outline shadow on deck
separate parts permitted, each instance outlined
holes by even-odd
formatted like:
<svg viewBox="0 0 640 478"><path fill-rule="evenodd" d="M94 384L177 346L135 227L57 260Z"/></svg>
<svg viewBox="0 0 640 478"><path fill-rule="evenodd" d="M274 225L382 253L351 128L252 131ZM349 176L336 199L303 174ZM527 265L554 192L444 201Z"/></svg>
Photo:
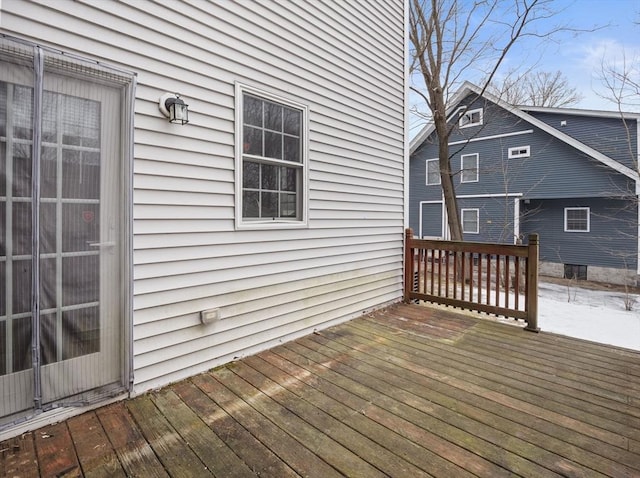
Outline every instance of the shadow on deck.
<svg viewBox="0 0 640 478"><path fill-rule="evenodd" d="M0 444L0 476L193 476L328 477L348 476L363 477L568 476L640 476L640 353L545 333L531 334L520 328L415 305L399 304L203 374L153 393L102 408Z"/></svg>

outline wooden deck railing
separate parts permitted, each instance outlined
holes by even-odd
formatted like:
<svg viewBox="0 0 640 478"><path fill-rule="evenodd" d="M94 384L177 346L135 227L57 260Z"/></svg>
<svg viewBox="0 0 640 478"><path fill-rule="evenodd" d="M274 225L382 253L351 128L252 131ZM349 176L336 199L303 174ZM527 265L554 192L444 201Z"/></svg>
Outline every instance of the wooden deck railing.
<svg viewBox="0 0 640 478"><path fill-rule="evenodd" d="M405 302L421 300L524 320L527 324L525 330L540 331L537 324L538 306L538 269L539 251L538 234L529 235L528 245L518 245L415 239L411 229L406 229L405 244Z"/></svg>

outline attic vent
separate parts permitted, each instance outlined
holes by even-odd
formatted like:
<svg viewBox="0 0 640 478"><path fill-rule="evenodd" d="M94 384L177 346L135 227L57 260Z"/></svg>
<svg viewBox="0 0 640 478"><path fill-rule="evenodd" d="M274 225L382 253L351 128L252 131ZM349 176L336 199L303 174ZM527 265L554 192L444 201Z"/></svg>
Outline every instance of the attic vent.
<svg viewBox="0 0 640 478"><path fill-rule="evenodd" d="M567 125L567 121L566 120L562 120L560 123L560 126L565 126Z"/></svg>

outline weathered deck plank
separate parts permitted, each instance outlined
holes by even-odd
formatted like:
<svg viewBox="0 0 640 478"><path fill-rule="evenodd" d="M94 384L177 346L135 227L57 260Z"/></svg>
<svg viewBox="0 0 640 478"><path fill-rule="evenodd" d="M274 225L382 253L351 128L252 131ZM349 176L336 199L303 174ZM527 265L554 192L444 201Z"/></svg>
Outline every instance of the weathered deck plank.
<svg viewBox="0 0 640 478"><path fill-rule="evenodd" d="M97 410L96 413L102 425L127 476L132 477L164 478L168 476L162 465L130 415L124 403L120 402Z"/></svg>
<svg viewBox="0 0 640 478"><path fill-rule="evenodd" d="M113 448L94 411L82 415L68 419L68 426L81 468L85 477L105 478L114 477L114 478L126 476Z"/></svg>
<svg viewBox="0 0 640 478"><path fill-rule="evenodd" d="M399 304L244 359L144 396L114 404L0 443L0 477L99 476L181 477L192 476L297 478L301 477L502 477L640 477L640 353L550 334L524 332L521 328L421 306Z"/></svg>

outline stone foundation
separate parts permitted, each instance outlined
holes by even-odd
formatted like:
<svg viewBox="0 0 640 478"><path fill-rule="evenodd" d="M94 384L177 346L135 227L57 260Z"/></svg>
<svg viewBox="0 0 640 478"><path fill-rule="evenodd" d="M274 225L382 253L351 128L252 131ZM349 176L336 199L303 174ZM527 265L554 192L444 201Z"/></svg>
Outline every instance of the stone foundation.
<svg viewBox="0 0 640 478"><path fill-rule="evenodd" d="M592 266L587 266L587 280L592 281L620 285L640 286L640 276L634 271L621 269ZM564 264L559 263L545 262L541 261L539 265L539 274L544 276L564 278Z"/></svg>

